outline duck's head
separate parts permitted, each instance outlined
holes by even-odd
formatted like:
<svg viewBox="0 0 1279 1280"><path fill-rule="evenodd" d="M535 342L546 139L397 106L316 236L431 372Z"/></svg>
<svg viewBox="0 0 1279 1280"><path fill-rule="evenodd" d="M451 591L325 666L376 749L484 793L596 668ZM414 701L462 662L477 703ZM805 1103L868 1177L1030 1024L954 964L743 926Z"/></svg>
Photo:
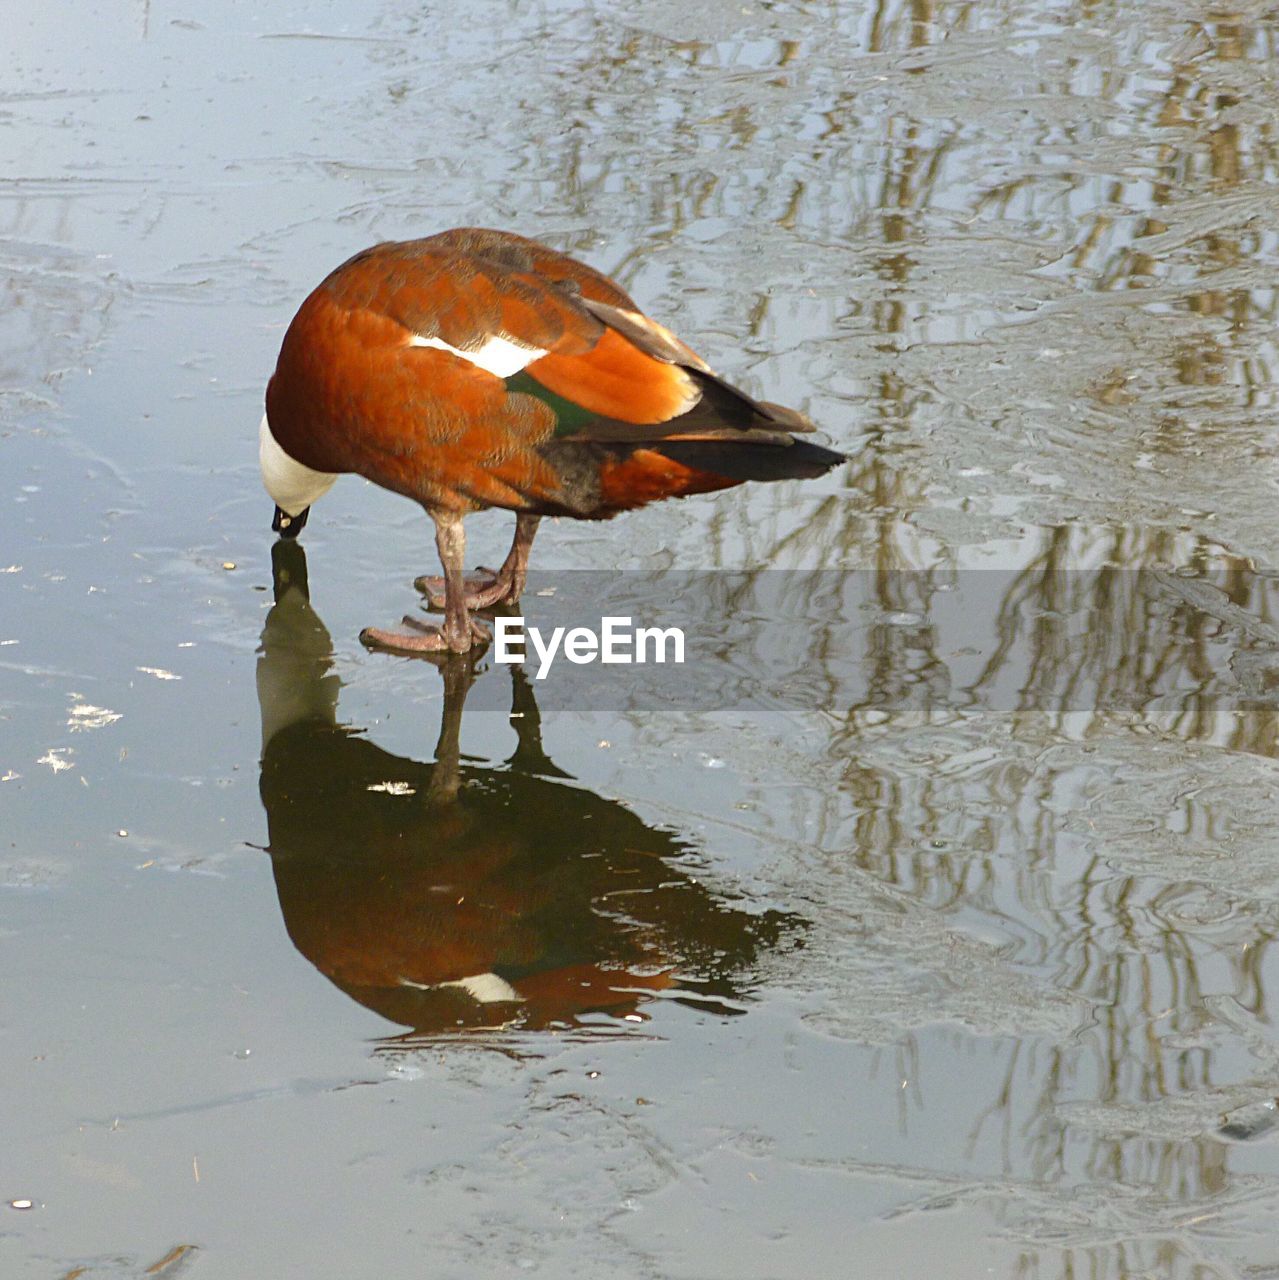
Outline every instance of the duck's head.
<svg viewBox="0 0 1279 1280"><path fill-rule="evenodd" d="M268 417L265 413L261 421L259 435L259 460L264 486L276 505L271 529L287 539L296 538L306 523L311 505L329 490L337 478L335 474L317 471L295 460L277 442L271 430Z"/></svg>

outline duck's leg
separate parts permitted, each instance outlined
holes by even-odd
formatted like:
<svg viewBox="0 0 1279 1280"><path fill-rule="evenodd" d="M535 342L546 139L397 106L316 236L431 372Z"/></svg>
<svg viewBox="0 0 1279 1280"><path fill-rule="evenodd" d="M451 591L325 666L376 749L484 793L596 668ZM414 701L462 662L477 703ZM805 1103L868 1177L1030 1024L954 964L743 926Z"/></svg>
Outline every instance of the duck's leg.
<svg viewBox="0 0 1279 1280"><path fill-rule="evenodd" d="M481 568L481 572L490 576L467 578L464 583L466 604L469 609L483 609L499 603L513 603L518 601L525 585L531 548L540 520L539 516L518 512L514 538L509 552L500 569L495 572ZM446 580L443 576L422 576L414 581L416 588L427 596L432 607L443 607L446 603Z"/></svg>
<svg viewBox="0 0 1279 1280"><path fill-rule="evenodd" d="M361 632L361 640L372 647L410 653L451 651L464 653L475 646L488 644L491 638L485 629L470 618L462 570L465 554L465 537L461 514L448 512L431 512L436 525L436 541L444 571L445 615L443 627L430 626L409 615L402 620L409 631L392 631L369 627Z"/></svg>
<svg viewBox="0 0 1279 1280"><path fill-rule="evenodd" d="M526 584L528 568L533 542L540 523L541 516L521 513L517 515L516 529L511 548L498 576L507 582L506 602L513 603L519 600Z"/></svg>

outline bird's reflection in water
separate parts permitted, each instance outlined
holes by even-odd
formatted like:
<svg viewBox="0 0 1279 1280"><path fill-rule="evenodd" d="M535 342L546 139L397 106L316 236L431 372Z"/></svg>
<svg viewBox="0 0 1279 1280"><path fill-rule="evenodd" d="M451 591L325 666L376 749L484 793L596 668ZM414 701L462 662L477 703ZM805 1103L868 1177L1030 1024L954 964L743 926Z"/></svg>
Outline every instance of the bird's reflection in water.
<svg viewBox="0 0 1279 1280"><path fill-rule="evenodd" d="M434 764L392 755L336 719L340 682L333 669L330 636L309 602L304 551L297 543L280 541L273 551L275 602L264 627L257 673L264 739L260 779L275 880L286 928L299 951L347 995L418 1036L509 1025L532 1028L572 1025L589 1012L630 1017L657 993L722 1012L735 1012L760 952L798 934L800 919L776 911L750 912L729 904L692 878L692 847L670 833L648 825L623 806L576 786L544 756L533 691L518 668L512 668L516 751L501 765L462 764L458 746L464 701L475 671L467 658L443 659L444 705Z"/></svg>

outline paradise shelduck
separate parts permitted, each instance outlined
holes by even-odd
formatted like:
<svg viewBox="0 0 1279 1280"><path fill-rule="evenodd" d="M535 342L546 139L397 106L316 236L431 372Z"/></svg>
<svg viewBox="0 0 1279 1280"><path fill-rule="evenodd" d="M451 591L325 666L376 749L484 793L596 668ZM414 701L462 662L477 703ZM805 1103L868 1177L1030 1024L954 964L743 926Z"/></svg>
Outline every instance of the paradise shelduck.
<svg viewBox="0 0 1279 1280"><path fill-rule="evenodd" d="M434 522L444 578L419 580L419 587L444 594L442 629L406 617L407 633L368 628L360 637L368 644L400 651L465 651L490 639L469 611L519 599L538 520L546 515L600 520L656 500L724 489L746 481L816 477L844 459L840 453L794 438L814 426L794 410L755 400L724 381L668 329L642 315L622 288L594 269L525 237L465 227L415 241L384 243L360 252L329 275L305 301L286 332L260 428L260 463L266 489L277 506L272 528L287 538L297 537L312 505L342 473L356 473L422 504ZM515 540L501 569L489 579L464 579L464 515L493 506L516 512Z"/></svg>

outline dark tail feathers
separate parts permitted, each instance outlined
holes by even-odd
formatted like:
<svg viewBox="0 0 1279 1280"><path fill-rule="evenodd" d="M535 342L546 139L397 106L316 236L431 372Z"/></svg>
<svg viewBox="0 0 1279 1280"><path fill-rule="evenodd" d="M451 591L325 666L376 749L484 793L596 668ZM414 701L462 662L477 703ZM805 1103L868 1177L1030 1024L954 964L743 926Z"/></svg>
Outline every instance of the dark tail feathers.
<svg viewBox="0 0 1279 1280"><path fill-rule="evenodd" d="M766 481L815 478L847 459L844 454L800 439L786 445L724 439L703 441L670 440L651 443L645 447L692 469L719 475L737 481Z"/></svg>

